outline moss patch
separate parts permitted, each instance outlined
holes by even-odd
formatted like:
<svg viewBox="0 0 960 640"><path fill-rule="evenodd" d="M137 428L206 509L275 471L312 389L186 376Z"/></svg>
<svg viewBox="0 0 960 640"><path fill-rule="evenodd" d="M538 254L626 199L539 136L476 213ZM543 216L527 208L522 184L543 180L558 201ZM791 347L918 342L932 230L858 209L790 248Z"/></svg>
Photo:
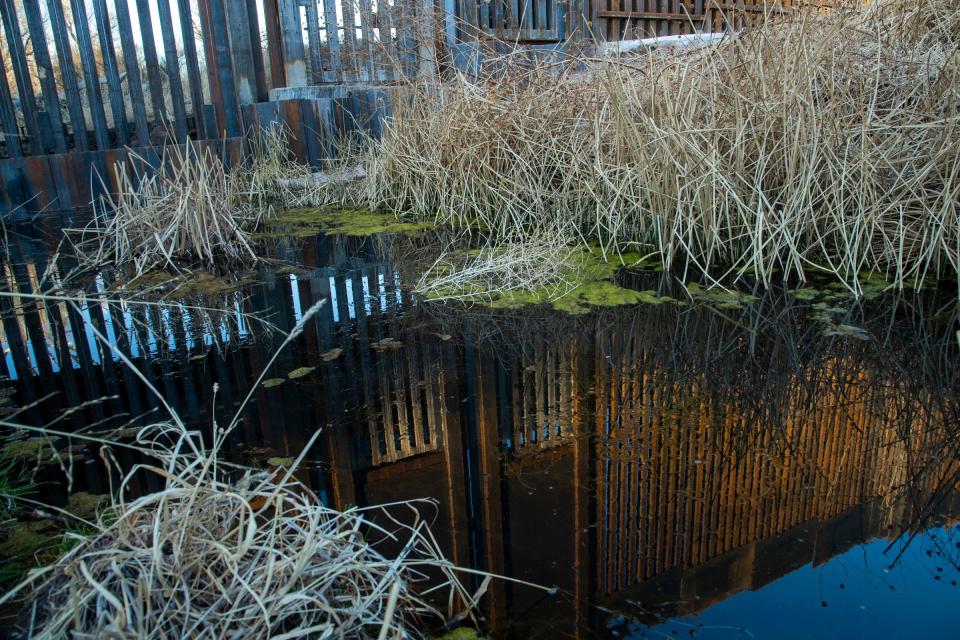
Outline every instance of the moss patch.
<svg viewBox="0 0 960 640"><path fill-rule="evenodd" d="M395 233L414 232L434 227L432 223L420 222L405 222L388 213L379 213L361 209L304 208L287 210L266 221L262 230L255 235L262 238L311 237L322 234L331 235L366 236L384 233Z"/></svg>
<svg viewBox="0 0 960 640"><path fill-rule="evenodd" d="M724 310L743 310L757 300L755 296L732 289L725 289L718 287L704 287L697 283L687 284L687 289L692 298L698 303Z"/></svg>
<svg viewBox="0 0 960 640"><path fill-rule="evenodd" d="M69 496L66 507L66 511L81 518L89 520L93 519L101 505L107 501L107 496L103 495L96 495L86 492L78 492Z"/></svg>
<svg viewBox="0 0 960 640"><path fill-rule="evenodd" d="M9 460L32 461L30 460L45 461L53 458L53 449L49 440L45 438L29 438L9 441L0 448L0 458Z"/></svg>
<svg viewBox="0 0 960 640"><path fill-rule="evenodd" d="M330 362L337 359L343 352L343 348L336 347L320 355L322 362Z"/></svg>
<svg viewBox="0 0 960 640"><path fill-rule="evenodd" d="M225 278L202 271L193 272L187 275L177 276L161 270L154 270L134 279L122 285L123 290L138 289L148 291L159 291L164 294L173 294L179 297L205 296L212 297L234 292L251 283L255 278L253 273L242 274L236 277Z"/></svg>
<svg viewBox="0 0 960 640"><path fill-rule="evenodd" d="M434 640L485 640L491 637L483 634L476 630L466 627L459 627L459 628L449 631L439 636L435 636Z"/></svg>
<svg viewBox="0 0 960 640"><path fill-rule="evenodd" d="M315 367L300 367L295 369L287 374L288 379L296 379L304 377L308 375L313 371L314 371Z"/></svg>
<svg viewBox="0 0 960 640"><path fill-rule="evenodd" d="M10 558L21 560L30 558L39 551L49 547L58 529L54 524L47 520L37 520L39 521L16 522L8 529L0 545L0 555Z"/></svg>

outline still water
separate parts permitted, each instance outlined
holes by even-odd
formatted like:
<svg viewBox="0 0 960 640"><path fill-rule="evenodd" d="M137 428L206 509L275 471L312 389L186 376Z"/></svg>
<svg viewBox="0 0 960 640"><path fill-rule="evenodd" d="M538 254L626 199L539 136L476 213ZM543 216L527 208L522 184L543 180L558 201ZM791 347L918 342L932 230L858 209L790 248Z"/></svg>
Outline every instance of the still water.
<svg viewBox="0 0 960 640"><path fill-rule="evenodd" d="M858 330L827 336L822 321L824 304L779 291L725 301L603 309L579 317L535 310L499 311L425 303L404 288L410 279L395 243L383 238L318 237L271 247L272 256L297 266L263 273L244 288L161 307L126 301L102 302L92 293L83 304L2 298L3 375L31 424L56 422L62 431L109 431L164 418L158 400L96 334L122 349L190 426L209 430L214 419L227 422L277 346L315 300L328 302L267 374L230 445L229 456L252 465L295 455L321 429L300 477L335 507L433 497L433 530L451 561L559 588L553 596L523 586L494 581L483 602L486 629L496 637L535 638L854 638L955 637L960 576L960 458L956 295L884 297L860 303L834 296L829 305L834 323ZM52 243L16 234L3 274L9 290L29 294L64 271L50 262ZM80 448L70 487L53 467L45 476L55 498L76 491L107 492L113 482L96 447ZM659 273L626 275L625 283L683 298L680 288ZM105 273L86 284L89 292L110 290L112 278ZM114 450L120 465L135 463L134 453Z"/></svg>

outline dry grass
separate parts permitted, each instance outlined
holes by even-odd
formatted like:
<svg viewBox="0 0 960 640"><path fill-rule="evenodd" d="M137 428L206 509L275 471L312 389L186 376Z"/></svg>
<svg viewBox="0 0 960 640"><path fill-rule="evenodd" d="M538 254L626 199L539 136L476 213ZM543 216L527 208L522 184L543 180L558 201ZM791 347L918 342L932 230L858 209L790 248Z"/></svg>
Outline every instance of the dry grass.
<svg viewBox="0 0 960 640"><path fill-rule="evenodd" d="M432 300L490 301L497 296L518 292L538 292L545 302L556 299L571 291L578 283L578 264L570 258L574 250L558 239L541 239L520 242L492 244L474 251L444 252L423 272L414 288L418 294Z"/></svg>
<svg viewBox="0 0 960 640"><path fill-rule="evenodd" d="M563 66L504 64L502 74L478 80L461 76L441 87L417 88L415 99L397 99L394 115L366 158L365 202L461 226L479 222L497 236L513 240L535 235L547 219L558 218L579 231L569 239L658 253L669 267L706 269L735 277L751 272L767 283L788 273L802 278L811 271L827 271L859 292L859 273L875 270L897 285L922 276L955 276L960 270L960 59L960 7L948 0L888 0L822 14L805 11L775 24L762 25L703 50L644 53L630 58L580 59Z"/></svg>
<svg viewBox="0 0 960 640"><path fill-rule="evenodd" d="M437 625L473 609L473 601L438 548L419 509L433 504L413 503L339 512L323 505L318 497L292 477L292 468L269 472L242 472L218 462L216 450L205 450L197 433L188 433L172 423L143 430L137 440L158 462L133 469L130 473L155 473L166 480L165 489L128 502L119 498L94 524L98 533L79 539L79 544L51 568L30 598L28 638L93 637L190 638L414 637L427 622ZM425 600L423 592L448 590L449 609L442 613ZM400 550L392 556L381 550L388 543ZM404 508L409 518L397 518L397 509ZM117 493L123 497L126 480Z"/></svg>
<svg viewBox="0 0 960 640"><path fill-rule="evenodd" d="M257 262L250 234L264 217L272 214L274 205L285 207L315 206L329 202L329 185L317 180L311 168L292 159L289 148L289 132L282 123L276 123L248 135L248 156L246 162L228 171L222 160L207 147L200 148L188 140L183 146L166 147L161 159L155 165L130 150L131 162L116 164L117 192L102 197L96 220L80 234L79 251L87 263L97 267L108 263L131 267L137 276L159 268L180 272L197 266L216 271L242 263Z"/></svg>
<svg viewBox="0 0 960 640"><path fill-rule="evenodd" d="M256 226L266 209L259 199L246 199L226 170L222 161L207 148L201 150L188 140L184 145L167 147L157 166L130 151L132 162L116 164L117 192L103 197L96 220L82 232L78 250L88 263L97 266L109 263L132 267L137 276L157 268L177 270L196 265L215 269L229 263L256 261L257 257L251 245L248 231Z"/></svg>
<svg viewBox="0 0 960 640"><path fill-rule="evenodd" d="M247 163L232 174L231 178L238 192L250 198L265 200L281 206L294 208L324 204L327 199L320 184L315 181L312 167L296 162L290 150L291 132L282 122L274 122L251 133L248 137L249 158Z"/></svg>

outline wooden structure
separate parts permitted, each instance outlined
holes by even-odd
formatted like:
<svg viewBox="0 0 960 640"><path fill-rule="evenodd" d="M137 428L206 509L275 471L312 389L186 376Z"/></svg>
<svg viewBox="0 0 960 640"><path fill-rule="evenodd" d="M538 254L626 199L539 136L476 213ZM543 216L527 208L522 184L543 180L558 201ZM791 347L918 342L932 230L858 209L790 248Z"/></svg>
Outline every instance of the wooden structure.
<svg viewBox="0 0 960 640"><path fill-rule="evenodd" d="M558 50L588 42L646 35L720 30L772 4L769 0L745 0L737 3L709 0L0 0L0 204L6 212L83 207L98 195L100 178L109 186L111 167L127 155L117 149L134 148L142 157L152 157L154 147L194 140L235 146L253 128L279 119L292 129L298 159L316 163L330 154L332 142L356 127L376 128L387 107L381 86L411 78L434 80L455 66L477 70L487 46ZM321 87L322 96L306 99L280 92L288 88ZM778 12L792 0L774 0Z"/></svg>

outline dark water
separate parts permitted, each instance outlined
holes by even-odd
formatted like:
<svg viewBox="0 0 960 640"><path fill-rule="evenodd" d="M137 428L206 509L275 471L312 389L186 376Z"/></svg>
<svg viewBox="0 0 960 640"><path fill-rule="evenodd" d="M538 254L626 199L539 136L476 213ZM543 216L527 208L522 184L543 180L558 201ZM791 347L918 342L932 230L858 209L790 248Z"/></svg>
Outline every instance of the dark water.
<svg viewBox="0 0 960 640"><path fill-rule="evenodd" d="M329 301L266 376L283 384L258 390L228 454L254 464L275 456L296 456L318 429L322 431L300 476L335 506L435 497L434 532L452 561L558 588L554 597L527 587L494 582L483 604L487 628L498 637L537 638L576 637L834 638L954 637L960 594L960 497L957 306L928 295L833 305L836 323L861 328L855 335L826 336L813 304L776 291L739 303L604 309L579 317L537 311L496 312L423 303L403 288L411 277L392 257L411 253L394 241L340 238L313 239L272 248L274 256L299 263L297 273L269 273L244 290L189 302L226 309L227 313L91 301L78 306L2 298L3 368L20 407L36 402L23 419L37 425L57 421L60 430L104 429L163 419L157 399L95 336L92 326L115 343L191 425L208 429L214 418L226 423L281 339L250 313L288 332L317 299ZM4 273L8 286L24 294L62 273L49 269L50 243L17 236ZM88 448L68 489L54 468L46 479L68 491L107 491L110 479L94 449ZM637 274L625 280L682 297L678 288L658 274ZM93 399L102 399L64 417L62 411ZM111 287L108 275L92 282L91 289ZM120 464L131 464L133 454L117 449ZM303 367L316 367L295 380L285 377Z"/></svg>

